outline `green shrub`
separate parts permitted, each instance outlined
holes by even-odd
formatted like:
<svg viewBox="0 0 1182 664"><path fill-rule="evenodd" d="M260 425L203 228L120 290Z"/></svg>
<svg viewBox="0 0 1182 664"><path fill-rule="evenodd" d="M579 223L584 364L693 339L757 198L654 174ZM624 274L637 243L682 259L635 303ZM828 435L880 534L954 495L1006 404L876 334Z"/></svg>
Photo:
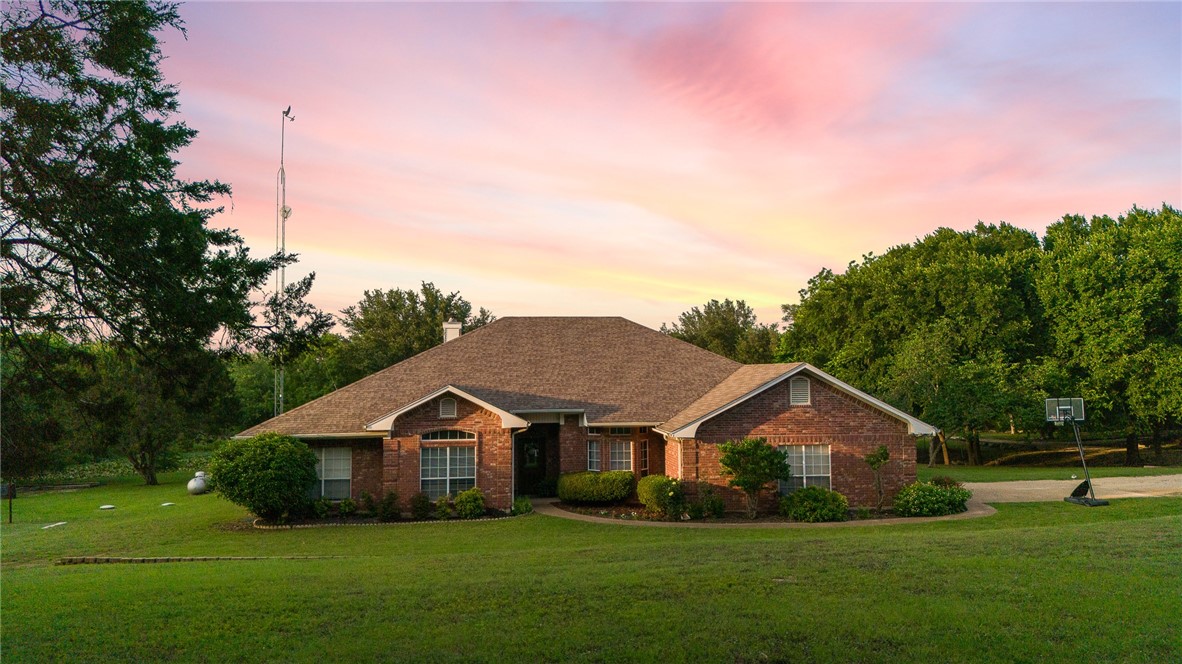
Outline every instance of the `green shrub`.
<svg viewBox="0 0 1182 664"><path fill-rule="evenodd" d="M485 516L486 512L485 497L482 491L477 486L458 493L454 501L454 506L456 514L461 518L466 519L473 519Z"/></svg>
<svg viewBox="0 0 1182 664"><path fill-rule="evenodd" d="M425 520L430 518L433 507L433 505L429 497L426 493L420 492L413 495L410 500L411 513L413 518L419 520Z"/></svg>
<svg viewBox="0 0 1182 664"><path fill-rule="evenodd" d="M266 433L247 439L226 441L209 459L209 477L212 488L232 503L239 505L267 521L278 522L307 502L308 487L316 481L316 455L303 443L291 437L273 433Z"/></svg>
<svg viewBox="0 0 1182 664"><path fill-rule="evenodd" d="M954 487L958 488L963 487L963 484L954 478L947 476L936 476L927 481L929 483L937 486L946 487Z"/></svg>
<svg viewBox="0 0 1182 664"><path fill-rule="evenodd" d="M781 498L779 504L779 513L796 521L812 523L823 522L845 521L848 517L848 501L842 494L820 486L810 486L798 489L792 493Z"/></svg>
<svg viewBox="0 0 1182 664"><path fill-rule="evenodd" d="M703 485L700 489L700 498L704 515L714 518L722 518L725 514L725 501L708 485Z"/></svg>
<svg viewBox="0 0 1182 664"><path fill-rule="evenodd" d="M620 502L628 498L633 492L635 485L635 476L629 471L611 471L601 472L586 471L564 474L559 477L557 491L561 501L575 503L607 504Z"/></svg>
<svg viewBox="0 0 1182 664"><path fill-rule="evenodd" d="M659 514L679 517L684 500L681 484L678 480L664 475L650 475L643 478L638 482L636 490L638 498L643 505L650 511Z"/></svg>
<svg viewBox="0 0 1182 664"><path fill-rule="evenodd" d="M862 520L871 519L872 513L870 509L866 507L857 507L856 510L856 519Z"/></svg>
<svg viewBox="0 0 1182 664"><path fill-rule="evenodd" d="M377 511L377 515L380 521L385 522L390 522L398 520L401 516L398 504L398 493L391 491L385 494L378 505Z"/></svg>
<svg viewBox="0 0 1182 664"><path fill-rule="evenodd" d="M900 516L908 517L929 516L942 516L967 511L967 503L972 495L970 491L959 486L944 486L922 482L917 482L903 487L896 496L894 502L894 512Z"/></svg>
<svg viewBox="0 0 1182 664"><path fill-rule="evenodd" d="M515 516L529 514L534 511L532 503L528 497L520 496L514 500L511 511L511 514Z"/></svg>
<svg viewBox="0 0 1182 664"><path fill-rule="evenodd" d="M704 505L701 500L691 500L686 507L686 512L691 520L703 519L706 515L706 510Z"/></svg>
<svg viewBox="0 0 1182 664"><path fill-rule="evenodd" d="M324 498L321 498L312 502L312 512L315 517L321 519L327 518L330 513L332 507L331 502Z"/></svg>
<svg viewBox="0 0 1182 664"><path fill-rule="evenodd" d="M349 497L340 501L337 506L339 515L343 518L348 518L353 516L357 513L358 509L357 503Z"/></svg>
<svg viewBox="0 0 1182 664"><path fill-rule="evenodd" d="M434 511L436 519L445 520L450 519L455 515L454 508L451 503L449 495L444 495L434 502Z"/></svg>
<svg viewBox="0 0 1182 664"><path fill-rule="evenodd" d="M371 517L377 515L377 506L374 497L369 493L363 490L360 495L360 512L362 516Z"/></svg>

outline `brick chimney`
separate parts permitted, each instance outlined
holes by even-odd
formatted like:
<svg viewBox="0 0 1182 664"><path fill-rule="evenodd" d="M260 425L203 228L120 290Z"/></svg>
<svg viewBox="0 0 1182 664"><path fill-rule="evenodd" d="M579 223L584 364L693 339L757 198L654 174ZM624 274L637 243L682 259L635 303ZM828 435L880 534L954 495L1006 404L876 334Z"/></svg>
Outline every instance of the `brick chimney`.
<svg viewBox="0 0 1182 664"><path fill-rule="evenodd" d="M443 339L445 343L458 338L461 334L461 323L453 319L451 319L443 324Z"/></svg>

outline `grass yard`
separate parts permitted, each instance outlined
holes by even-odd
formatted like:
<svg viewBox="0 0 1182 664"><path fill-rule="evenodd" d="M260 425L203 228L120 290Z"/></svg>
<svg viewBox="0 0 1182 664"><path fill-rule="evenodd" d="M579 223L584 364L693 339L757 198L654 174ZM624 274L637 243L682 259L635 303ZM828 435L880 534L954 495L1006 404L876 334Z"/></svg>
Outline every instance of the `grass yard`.
<svg viewBox="0 0 1182 664"><path fill-rule="evenodd" d="M589 524L535 515L503 521L265 531L242 529L246 514L215 496L186 496L183 477L171 474L159 488L127 482L86 490L22 497L16 501L18 524L2 526L2 658L6 662L217 661L791 661L1179 661L1182 657L1182 564L1182 499L1119 500L1100 510L1061 503L1000 505L998 515L980 519L911 525L780 529L685 529ZM67 555L154 556L238 555L242 556L337 555L340 559L57 566L52 561ZM45 531L40 526L59 521L69 523Z"/></svg>

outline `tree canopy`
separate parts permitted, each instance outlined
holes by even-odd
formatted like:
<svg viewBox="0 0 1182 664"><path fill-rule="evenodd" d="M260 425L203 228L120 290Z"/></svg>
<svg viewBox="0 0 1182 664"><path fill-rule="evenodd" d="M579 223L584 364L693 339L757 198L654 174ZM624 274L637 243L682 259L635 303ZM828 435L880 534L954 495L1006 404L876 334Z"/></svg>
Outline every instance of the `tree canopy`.
<svg viewBox="0 0 1182 664"><path fill-rule="evenodd" d="M1050 396L1085 396L1101 426L1146 431L1182 419L1182 340L1177 329L1182 230L1177 210L1165 205L1156 212L1136 208L1120 218L1067 216L1049 227L1042 244L1033 233L1005 224L982 224L965 233L942 228L912 244L901 245L851 264L843 275L822 269L800 293L800 304L783 306L788 325L776 354L781 361L807 361L860 388L876 394L946 430L963 432L969 441L970 460L976 460L978 432L1013 426L1035 429L1043 422L1041 400Z"/></svg>
<svg viewBox="0 0 1182 664"><path fill-rule="evenodd" d="M660 331L674 337L743 363L767 363L773 361L780 335L778 328L775 324L760 324L751 308L742 300L732 301L727 298L723 301L711 300L700 308L696 306L680 315L678 322L670 326L662 324Z"/></svg>

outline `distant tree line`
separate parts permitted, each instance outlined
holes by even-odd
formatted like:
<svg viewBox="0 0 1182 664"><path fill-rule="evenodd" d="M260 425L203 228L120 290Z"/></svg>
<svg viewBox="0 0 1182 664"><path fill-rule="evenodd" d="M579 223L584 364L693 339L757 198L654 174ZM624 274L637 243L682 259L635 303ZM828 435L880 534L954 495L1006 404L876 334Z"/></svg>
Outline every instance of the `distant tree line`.
<svg viewBox="0 0 1182 664"><path fill-rule="evenodd" d="M777 336L775 361L806 361L967 441L970 464L981 462L980 432L1019 429L1043 429L1045 397L1084 397L1089 427L1126 437L1126 464L1140 464L1139 440L1146 437L1159 453L1162 434L1182 422L1182 334L1178 331L1182 273L1182 214L1165 204L1158 211L1134 208L1119 218L1068 215L1048 227L1041 241L1034 233L1005 224L983 224L963 233L942 227L924 238L851 263L841 275L824 268L800 292L800 304L782 306L786 328L781 335L758 324L744 303L713 302L682 315L680 324L665 332L747 363L767 356L745 350L743 340Z"/></svg>

